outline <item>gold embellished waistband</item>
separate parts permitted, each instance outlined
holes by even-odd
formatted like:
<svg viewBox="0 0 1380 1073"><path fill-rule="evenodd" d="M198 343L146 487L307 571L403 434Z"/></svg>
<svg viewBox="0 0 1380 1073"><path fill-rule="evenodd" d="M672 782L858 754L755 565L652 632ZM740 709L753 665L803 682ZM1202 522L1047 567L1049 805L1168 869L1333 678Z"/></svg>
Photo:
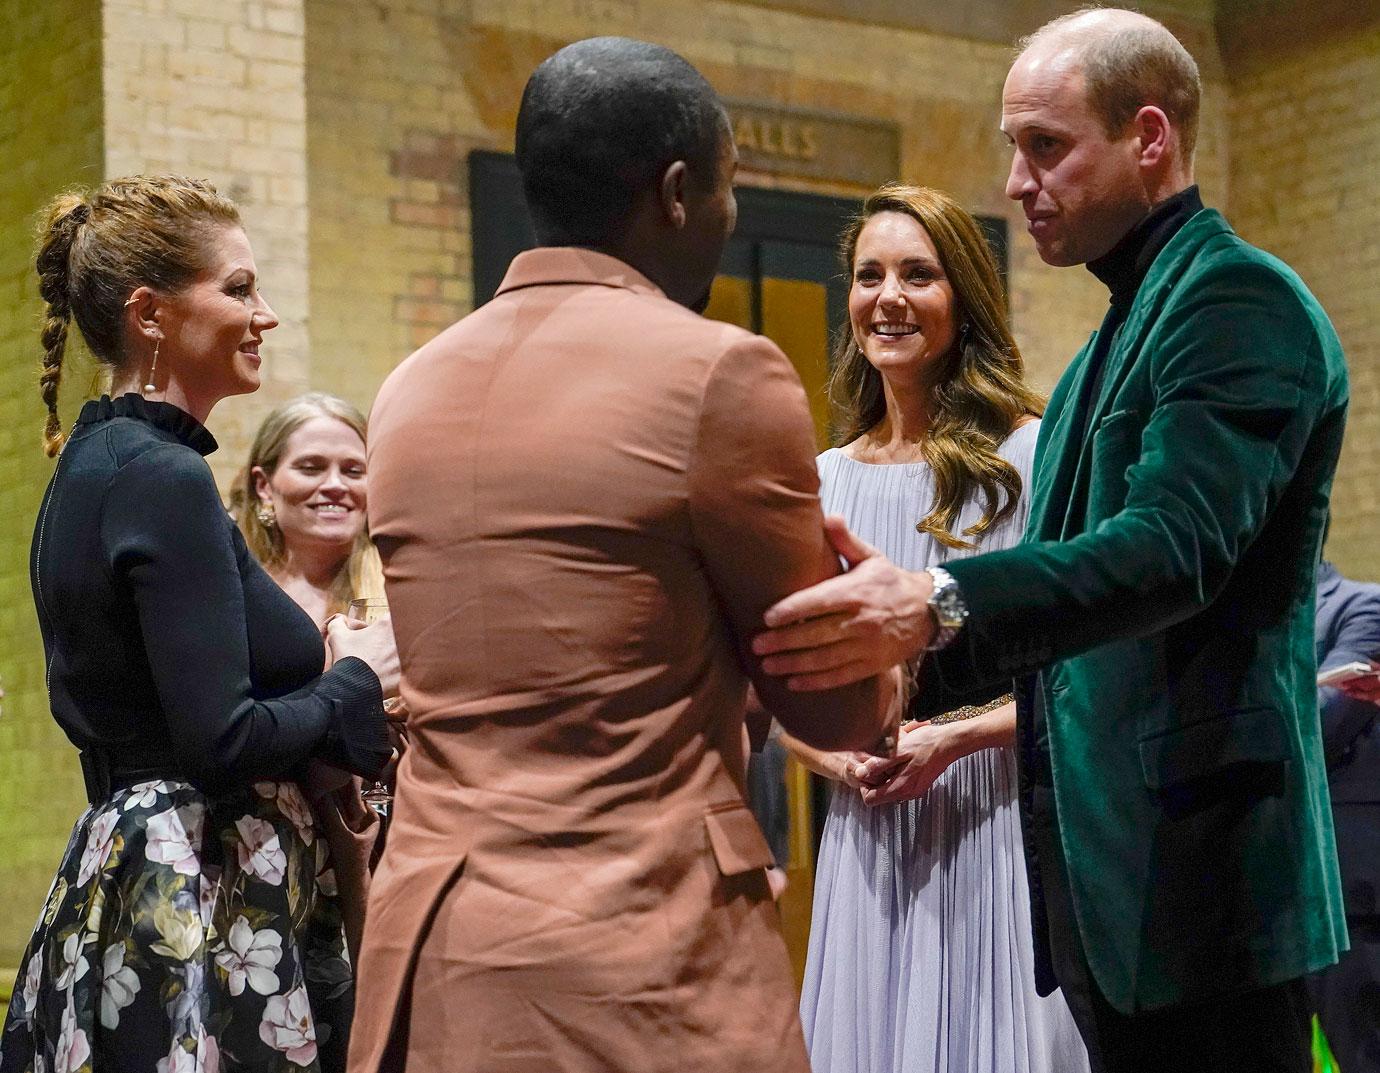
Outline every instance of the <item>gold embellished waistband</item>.
<svg viewBox="0 0 1380 1073"><path fill-rule="evenodd" d="M941 725L969 719L986 714L1013 700L1012 694L1006 694L982 705L972 706L964 706L936 716L929 719L930 725Z"/></svg>

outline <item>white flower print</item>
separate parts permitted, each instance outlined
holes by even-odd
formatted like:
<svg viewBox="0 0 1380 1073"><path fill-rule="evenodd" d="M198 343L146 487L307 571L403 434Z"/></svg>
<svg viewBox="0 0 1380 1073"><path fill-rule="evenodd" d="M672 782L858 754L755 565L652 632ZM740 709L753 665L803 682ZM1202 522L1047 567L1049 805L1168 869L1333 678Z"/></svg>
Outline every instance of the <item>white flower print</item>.
<svg viewBox="0 0 1380 1073"><path fill-rule="evenodd" d="M157 1073L218 1073L220 1059L218 1044L214 1036L207 1035L204 1026L198 1026L197 1035L189 1050L181 1039L175 1040L167 1057L159 1060L156 1067Z"/></svg>
<svg viewBox="0 0 1380 1073"><path fill-rule="evenodd" d="M269 927L254 933L244 916L239 916L231 927L226 949L216 955L215 963L229 975L228 985L232 997L243 994L246 983L258 994L268 996L276 991L279 983L275 969L282 956L282 940L280 934Z"/></svg>
<svg viewBox="0 0 1380 1073"><path fill-rule="evenodd" d="M149 860L170 865L177 873L188 876L195 875L200 871L200 855L205 806L198 802L192 802L151 817L148 822L146 856Z"/></svg>
<svg viewBox="0 0 1380 1073"><path fill-rule="evenodd" d="M244 816L235 822L239 834L238 857L240 867L249 874L257 876L272 885L281 885L285 877L287 861L286 855L280 846L279 837L270 822L250 816Z"/></svg>
<svg viewBox="0 0 1380 1073"><path fill-rule="evenodd" d="M158 795L170 793L172 789L171 784L165 781L137 783L131 787L128 796L122 806L122 811L129 811L135 808L151 808L156 804Z"/></svg>
<svg viewBox="0 0 1380 1073"><path fill-rule="evenodd" d="M82 856L77 879L77 886L85 886L105 864L113 847L115 829L119 813L112 809L98 816L92 824Z"/></svg>
<svg viewBox="0 0 1380 1073"><path fill-rule="evenodd" d="M141 984L135 971L124 963L125 948L123 943L116 943L106 948L102 965L102 986L100 1008L100 1022L107 1029L116 1029L119 1024L119 1011L132 1003L140 990Z"/></svg>
<svg viewBox="0 0 1380 1073"><path fill-rule="evenodd" d="M196 1056L184 1047L180 1038L175 1038L167 1056L157 1061L156 1068L156 1073L195 1073L196 1063Z"/></svg>
<svg viewBox="0 0 1380 1073"><path fill-rule="evenodd" d="M300 986L285 994L268 998L259 1030L261 1039L274 1050L282 1052L296 1065L306 1066L312 1063L317 1055L316 1034L306 991Z"/></svg>
<svg viewBox="0 0 1380 1073"><path fill-rule="evenodd" d="M203 1026L199 1026L198 1031L197 1056L197 1068L196 1073L219 1073L219 1066L220 1056L218 1042L215 1037L207 1034Z"/></svg>
<svg viewBox="0 0 1380 1073"><path fill-rule="evenodd" d="M25 978L22 990L23 1016L27 1025L32 1026L37 1004L41 981L42 960L40 951L36 951L30 958L26 968Z"/></svg>
<svg viewBox="0 0 1380 1073"><path fill-rule="evenodd" d="M74 1005L69 1001L63 1013L59 1035L54 1054L54 1073L76 1073L91 1057L89 1042L85 1032L77 1028Z"/></svg>
<svg viewBox="0 0 1380 1073"><path fill-rule="evenodd" d="M180 962L187 962L196 957L204 941L204 932L199 914L179 909L168 903L161 903L155 909L153 915L154 924L161 939L149 947L153 952Z"/></svg>
<svg viewBox="0 0 1380 1073"><path fill-rule="evenodd" d="M289 782L278 783L277 802L284 816L289 819L297 831L299 836L306 845L312 845L315 837L314 818L304 797L296 784Z"/></svg>
<svg viewBox="0 0 1380 1073"><path fill-rule="evenodd" d="M199 891L199 911L203 927L207 929L211 928L215 905L219 892L219 882L222 872L218 866L206 865L203 869L200 876Z"/></svg>
<svg viewBox="0 0 1380 1073"><path fill-rule="evenodd" d="M67 990L84 977L89 970L89 962L81 953L81 935L74 932L64 941L62 953L63 967L55 983L57 990Z"/></svg>
<svg viewBox="0 0 1380 1073"><path fill-rule="evenodd" d="M193 960L172 969L171 974L182 979L182 987L165 1007L169 1022L177 1030L189 1035L202 1024L201 1008L206 996L205 980L206 970L202 960Z"/></svg>

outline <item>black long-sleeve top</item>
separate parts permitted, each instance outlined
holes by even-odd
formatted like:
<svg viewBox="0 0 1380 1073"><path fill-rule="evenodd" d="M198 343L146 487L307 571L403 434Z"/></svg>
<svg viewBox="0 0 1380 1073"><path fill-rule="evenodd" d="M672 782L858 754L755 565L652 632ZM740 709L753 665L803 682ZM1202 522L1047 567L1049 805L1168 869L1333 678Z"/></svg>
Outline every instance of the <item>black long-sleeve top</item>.
<svg viewBox="0 0 1380 1073"><path fill-rule="evenodd" d="M214 437L178 407L130 394L87 403L61 456L39 511L30 558L31 578L45 649L51 712L77 747L102 752L117 769L154 767L187 779L210 793L285 774L313 754L371 776L388 755L379 679L365 662L343 657L323 676L324 644L314 624L256 562L223 507L204 456L217 448Z"/></svg>

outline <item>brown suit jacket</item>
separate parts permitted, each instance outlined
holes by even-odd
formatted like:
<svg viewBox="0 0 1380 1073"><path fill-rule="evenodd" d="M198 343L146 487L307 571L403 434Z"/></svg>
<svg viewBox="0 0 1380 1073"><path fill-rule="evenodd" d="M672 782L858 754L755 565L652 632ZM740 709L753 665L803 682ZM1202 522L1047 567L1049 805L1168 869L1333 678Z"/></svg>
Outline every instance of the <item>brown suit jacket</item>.
<svg viewBox="0 0 1380 1073"><path fill-rule="evenodd" d="M838 570L823 538L805 393L785 356L767 340L688 312L623 262L586 250L544 248L517 257L495 299L413 354L384 384L373 411L369 441L371 532L380 547L403 669L412 743L402 762L388 847L373 881L360 966L350 1069L515 1073L715 1070L807 1072L794 988L763 870L772 858L742 795L744 696L749 674L786 727L826 746L865 747L882 733L876 682L820 695L791 695L761 676L745 647L772 601Z"/></svg>

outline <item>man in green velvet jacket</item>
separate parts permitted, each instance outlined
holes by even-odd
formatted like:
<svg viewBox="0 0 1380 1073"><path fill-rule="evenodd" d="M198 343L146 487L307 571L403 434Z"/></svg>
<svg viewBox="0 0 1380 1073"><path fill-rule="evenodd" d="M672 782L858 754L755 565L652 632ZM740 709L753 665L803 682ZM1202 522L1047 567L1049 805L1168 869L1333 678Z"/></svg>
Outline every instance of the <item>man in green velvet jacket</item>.
<svg viewBox="0 0 1380 1073"><path fill-rule="evenodd" d="M834 528L835 544L854 569L776 605L756 646L795 688L821 688L929 651L915 704L923 715L1006 691L1017 678L1022 802L1041 992L1062 985L1098 1070L1309 1070L1308 1003L1299 978L1336 960L1346 941L1314 687L1313 574L1345 421L1348 383L1339 342L1319 305L1288 266L1241 241L1217 212L1203 209L1191 176L1199 81L1193 59L1159 23L1129 12L1103 10L1060 18L1029 39L1005 84L1002 126L1015 152L1006 193L1022 203L1039 254L1051 265L1087 265L1112 291L1107 317L1056 387L1041 429L1027 540L1020 547L910 574Z"/></svg>

